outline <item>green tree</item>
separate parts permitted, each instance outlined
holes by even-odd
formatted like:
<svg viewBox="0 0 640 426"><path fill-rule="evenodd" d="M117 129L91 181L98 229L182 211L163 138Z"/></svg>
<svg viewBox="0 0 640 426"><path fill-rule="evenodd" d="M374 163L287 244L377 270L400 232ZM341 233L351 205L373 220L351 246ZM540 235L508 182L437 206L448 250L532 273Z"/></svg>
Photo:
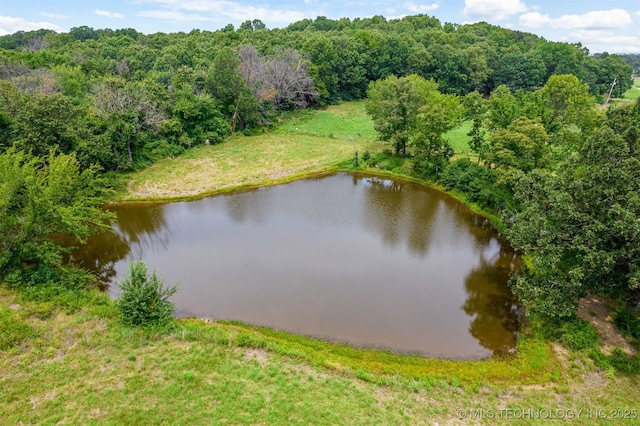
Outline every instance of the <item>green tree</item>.
<svg viewBox="0 0 640 426"><path fill-rule="evenodd" d="M448 95L440 93L437 89L433 88L426 96L425 103L420 109L416 118L415 129L410 138L411 145L415 147L416 154L434 166L436 175L454 154L454 150L443 136L447 132L460 125L460 121L464 113L464 109L456 95Z"/></svg>
<svg viewBox="0 0 640 426"><path fill-rule="evenodd" d="M82 244L90 234L111 228L108 223L115 216L99 207L106 201L103 180L99 178L95 167L82 170L74 154L56 154L53 149L46 158L33 157L22 151L11 148L0 155L0 272L0 276L6 276L10 273L17 274L18 281L26 278L32 282L40 283L43 271L55 272L62 264L62 254L68 250L56 243L52 236L59 235L70 235Z"/></svg>
<svg viewBox="0 0 640 426"><path fill-rule="evenodd" d="M489 100L488 121L490 130L494 131L498 129L505 129L514 120L520 116L519 106L515 97L506 85L499 85L492 93Z"/></svg>
<svg viewBox="0 0 640 426"><path fill-rule="evenodd" d="M122 323L128 326L153 327L159 327L166 326L171 320L175 306L169 299L177 290L176 286L165 288L162 281L157 275L155 271L149 276L145 262L137 261L130 264L129 274L121 282L116 282L122 292L117 302L118 309Z"/></svg>
<svg viewBox="0 0 640 426"><path fill-rule="evenodd" d="M640 151L640 98L633 104L629 105L613 106L607 110L606 118L606 124L623 137L628 144L631 155L637 156Z"/></svg>
<svg viewBox="0 0 640 426"><path fill-rule="evenodd" d="M493 166L499 168L514 169L526 172L539 168L543 168L549 165L550 155L548 144L549 137L539 120L532 120L525 117L520 117L504 129L494 132L489 139L489 148L487 154L487 161Z"/></svg>
<svg viewBox="0 0 640 426"><path fill-rule="evenodd" d="M51 148L58 147L62 153L71 153L76 144L80 123L79 119L81 115L79 108L73 106L67 97L61 94L45 95L38 94L26 97L22 106L15 114L13 124L15 139L19 146L37 156L46 156Z"/></svg>
<svg viewBox="0 0 640 426"><path fill-rule="evenodd" d="M540 91L540 98L542 109L542 117L545 127L549 133L557 133L563 128L573 125L577 127L588 135L595 124L596 113L594 109L596 99L590 94L588 85L573 75L552 75Z"/></svg>
<svg viewBox="0 0 640 426"><path fill-rule="evenodd" d="M219 51L210 68L207 80L207 86L211 94L222 103L222 108L231 118L231 133L235 132L237 124L240 123L241 128L257 122L258 104L249 87L243 80L241 72L241 62L239 54L228 46Z"/></svg>
<svg viewBox="0 0 640 426"><path fill-rule="evenodd" d="M335 71L339 56L332 41L324 36L314 35L305 41L304 50L309 56L311 63L310 74L315 82L316 88L321 98L326 102L338 93L338 84L339 78Z"/></svg>
<svg viewBox="0 0 640 426"><path fill-rule="evenodd" d="M368 97L365 106L367 113L372 117L375 128L382 140L393 143L396 153L405 156L407 144L412 134L417 128L417 120L421 108L427 104L429 95L437 91L437 84L432 80L427 80L417 75L413 74L399 79L393 75L383 80L371 82L367 93Z"/></svg>
<svg viewBox="0 0 640 426"><path fill-rule="evenodd" d="M182 127L186 132L188 136L187 145L194 144L201 144L208 140L213 144L221 142L231 133L231 127L228 121L219 110L216 101L211 95L204 93L196 95L190 91L183 91L177 92L173 113L174 117L178 118Z"/></svg>
<svg viewBox="0 0 640 426"><path fill-rule="evenodd" d="M530 90L534 90L543 86L547 71L545 64L540 54L535 50L533 50L523 53L517 45L512 45L501 57L500 62L494 74L496 85L506 85L513 91L521 89Z"/></svg>
<svg viewBox="0 0 640 426"><path fill-rule="evenodd" d="M466 118L472 120L472 127L466 135L472 138L469 142L469 146L472 152L478 155L478 164L482 160L487 149L486 131L483 127L487 111L487 103L480 94L479 92L475 91L466 95L463 99L463 105L465 108Z"/></svg>
<svg viewBox="0 0 640 426"><path fill-rule="evenodd" d="M527 253L527 266L524 273L513 278L511 286L529 312L552 316L569 316L573 311L579 298L590 292L622 296L637 302L640 289L640 178L640 161L631 155L627 143L610 128L603 128L588 139L577 156L562 164L556 173L537 171L525 175L515 188L515 196L523 208L509 218L508 236L514 246Z"/></svg>

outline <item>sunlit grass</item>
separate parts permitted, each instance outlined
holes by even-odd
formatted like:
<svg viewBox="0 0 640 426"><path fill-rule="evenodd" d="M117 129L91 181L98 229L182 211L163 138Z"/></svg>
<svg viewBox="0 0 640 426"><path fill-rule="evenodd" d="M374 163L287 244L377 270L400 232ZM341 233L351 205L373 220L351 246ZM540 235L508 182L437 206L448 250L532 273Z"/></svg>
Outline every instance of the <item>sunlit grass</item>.
<svg viewBox="0 0 640 426"><path fill-rule="evenodd" d="M338 168L341 163L352 161L354 148L359 152L381 149L370 118L365 114L363 102L353 102L330 107L325 110L314 112L299 112L275 126L275 130L252 136L236 135L218 145L197 147L176 158L162 160L150 167L132 175L125 199L156 199L185 198L245 187L285 182L307 175Z"/></svg>
<svg viewBox="0 0 640 426"><path fill-rule="evenodd" d="M163 334L126 328L118 324L115 309L95 309L90 306L72 315L39 303L25 301L16 293L0 287L0 308L3 324L13 324L23 331L10 347L0 350L0 409L3 424L311 424L324 425L347 424L464 424L457 411L482 408L496 412L504 408L569 410L590 409L611 411L637 408L639 393L636 377L600 371L579 354L569 353L561 360L546 342L528 338L521 341L519 355L511 359L466 362L413 357L372 350L363 350L272 330L233 323L208 324L194 319L178 320L172 330ZM594 419L584 416L574 420L574 424L594 424ZM477 419L480 423L495 424L495 419Z"/></svg>
<svg viewBox="0 0 640 426"><path fill-rule="evenodd" d="M623 99L630 100L635 100L639 98L640 98L640 77L635 77L634 80L633 87L625 92L623 95Z"/></svg>
<svg viewBox="0 0 640 426"><path fill-rule="evenodd" d="M444 136L444 138L449 141L456 154L466 154L471 152L469 146L469 142L472 138L467 134L470 132L472 125L472 121L469 120L462 123L462 125L448 132Z"/></svg>

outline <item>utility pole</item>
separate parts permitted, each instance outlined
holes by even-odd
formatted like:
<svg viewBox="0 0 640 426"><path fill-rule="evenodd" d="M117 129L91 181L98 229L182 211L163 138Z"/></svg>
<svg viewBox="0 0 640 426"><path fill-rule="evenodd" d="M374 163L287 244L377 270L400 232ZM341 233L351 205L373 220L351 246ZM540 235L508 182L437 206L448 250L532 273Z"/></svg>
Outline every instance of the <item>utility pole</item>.
<svg viewBox="0 0 640 426"><path fill-rule="evenodd" d="M617 83L617 77L615 77L614 80L611 85L610 88L607 98L605 102L605 105L607 105L611 97L612 92Z"/></svg>

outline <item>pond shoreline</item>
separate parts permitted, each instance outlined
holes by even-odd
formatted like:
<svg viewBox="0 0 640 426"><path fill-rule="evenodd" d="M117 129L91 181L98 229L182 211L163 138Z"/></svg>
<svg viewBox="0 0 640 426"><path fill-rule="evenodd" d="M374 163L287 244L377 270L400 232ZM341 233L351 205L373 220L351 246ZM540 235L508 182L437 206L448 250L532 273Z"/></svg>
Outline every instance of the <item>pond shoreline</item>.
<svg viewBox="0 0 640 426"><path fill-rule="evenodd" d="M149 265L162 265L161 275L169 282L185 283L177 297L182 315L207 316L218 319L233 319L367 346L372 345L433 356L480 360L492 352L503 352L514 349L517 320L512 314L514 297L506 285L509 271L515 271L520 260L491 223L448 194L410 179L359 171L325 173L283 185L264 187L259 191L246 190L187 202L166 203L140 202L109 206L118 217L117 232L95 237L75 259L83 264L96 265L96 271L120 278L126 271L126 259L133 254ZM488 296L502 307L497 311L485 308ZM120 247L108 256L98 255L102 247ZM470 334L469 322L476 324Z"/></svg>
<svg viewBox="0 0 640 426"><path fill-rule="evenodd" d="M335 173L349 173L360 174L375 177L383 177L412 182L426 186L442 193L449 197L458 201L474 213L487 218L498 231L503 234L504 226L500 218L496 215L483 209L475 203L470 203L465 199L465 194L457 191L448 191L436 183L415 177L373 167L361 168L344 167L342 162L322 169L308 172L294 173L277 178L262 180L258 182L226 186L221 188L216 188L188 195L184 195L133 197L122 196L107 203L109 205L114 205L136 203L168 203L200 200L204 198L241 191L247 191L266 187L282 185L304 179L323 176Z"/></svg>

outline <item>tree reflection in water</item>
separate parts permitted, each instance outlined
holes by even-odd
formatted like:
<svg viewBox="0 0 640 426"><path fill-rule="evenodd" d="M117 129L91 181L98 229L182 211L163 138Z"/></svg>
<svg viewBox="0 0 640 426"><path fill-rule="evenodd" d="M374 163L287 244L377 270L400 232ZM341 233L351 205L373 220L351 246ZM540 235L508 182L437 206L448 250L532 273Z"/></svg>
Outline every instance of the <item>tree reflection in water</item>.
<svg viewBox="0 0 640 426"><path fill-rule="evenodd" d="M483 254L477 267L472 270L465 280L465 289L467 293L467 298L462 308L472 319L468 331L478 340L481 345L492 352L494 356L505 356L514 352L516 346L517 332L519 328L519 312L516 298L504 283L509 279L509 275L520 267L520 260L508 246L502 244L496 253L488 257Z"/></svg>

